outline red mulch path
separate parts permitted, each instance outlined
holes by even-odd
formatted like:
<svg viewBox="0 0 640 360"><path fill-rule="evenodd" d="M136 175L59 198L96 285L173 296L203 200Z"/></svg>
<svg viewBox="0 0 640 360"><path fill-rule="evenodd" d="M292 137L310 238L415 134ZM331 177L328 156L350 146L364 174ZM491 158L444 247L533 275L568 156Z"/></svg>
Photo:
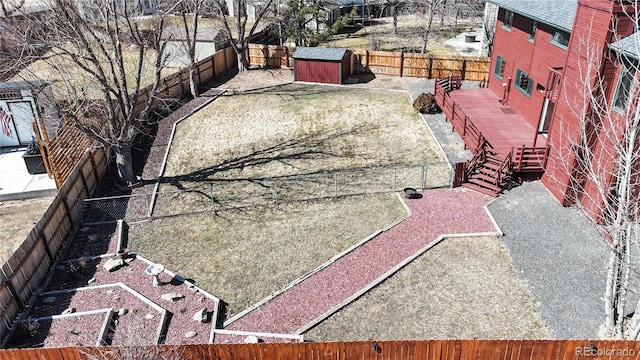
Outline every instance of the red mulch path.
<svg viewBox="0 0 640 360"><path fill-rule="evenodd" d="M328 311L375 280L387 271L436 239L442 234L488 233L497 231L483 207L493 198L476 192L460 189L427 191L423 193L423 199L405 200L413 215L395 227L371 240L318 273L229 325L226 329L280 333L292 333ZM217 334L216 343L234 340Z"/></svg>

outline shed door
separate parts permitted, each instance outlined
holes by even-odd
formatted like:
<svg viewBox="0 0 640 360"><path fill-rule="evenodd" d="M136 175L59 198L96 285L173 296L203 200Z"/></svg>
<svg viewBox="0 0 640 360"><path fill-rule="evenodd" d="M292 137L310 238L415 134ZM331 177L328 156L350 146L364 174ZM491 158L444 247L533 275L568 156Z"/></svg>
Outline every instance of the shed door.
<svg viewBox="0 0 640 360"><path fill-rule="evenodd" d="M32 123L35 119L32 103L29 101L18 101L16 102L8 102L9 109L14 120L18 137L20 143L25 145L31 143L31 138L34 134L32 128Z"/></svg>
<svg viewBox="0 0 640 360"><path fill-rule="evenodd" d="M18 138L16 128L13 120L9 113L4 109L0 106L0 147L20 146L20 142Z"/></svg>

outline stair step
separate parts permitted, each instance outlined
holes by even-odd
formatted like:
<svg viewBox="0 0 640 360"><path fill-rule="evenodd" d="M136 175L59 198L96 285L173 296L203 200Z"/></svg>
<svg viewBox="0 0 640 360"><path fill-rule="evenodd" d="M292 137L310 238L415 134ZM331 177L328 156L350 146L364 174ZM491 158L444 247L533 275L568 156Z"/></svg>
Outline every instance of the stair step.
<svg viewBox="0 0 640 360"><path fill-rule="evenodd" d="M473 183L469 182L470 183L464 183L461 185L472 190L477 191L484 194L496 197L499 195L499 192L477 185Z"/></svg>
<svg viewBox="0 0 640 360"><path fill-rule="evenodd" d="M472 178L473 179L476 180L481 181L488 184L488 185L492 185L496 180L496 178L497 177L482 173L475 173L469 180L470 182Z"/></svg>

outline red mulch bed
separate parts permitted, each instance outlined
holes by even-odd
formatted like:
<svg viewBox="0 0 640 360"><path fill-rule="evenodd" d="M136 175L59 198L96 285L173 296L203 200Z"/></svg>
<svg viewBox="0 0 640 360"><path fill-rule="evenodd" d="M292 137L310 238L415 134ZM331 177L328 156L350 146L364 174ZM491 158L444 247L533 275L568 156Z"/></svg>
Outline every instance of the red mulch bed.
<svg viewBox="0 0 640 360"><path fill-rule="evenodd" d="M387 271L436 239L442 234L487 233L497 231L483 207L493 198L475 192L457 189L427 191L423 193L423 198L406 201L412 212L412 216L388 231L376 237L301 283L229 325L226 329L282 333L292 333L328 311L375 280ZM225 342L234 340L217 335L215 342Z"/></svg>

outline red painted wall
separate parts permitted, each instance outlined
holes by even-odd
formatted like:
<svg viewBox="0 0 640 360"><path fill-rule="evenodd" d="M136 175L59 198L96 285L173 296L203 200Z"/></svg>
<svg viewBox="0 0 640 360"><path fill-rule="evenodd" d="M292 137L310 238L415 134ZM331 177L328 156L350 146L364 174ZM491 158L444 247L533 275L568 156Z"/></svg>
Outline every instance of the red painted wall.
<svg viewBox="0 0 640 360"><path fill-rule="evenodd" d="M614 94L619 74L619 66L611 62L607 43L612 42L612 20L621 8L612 6L612 1L594 0L579 0L567 58L564 68L562 101L557 104L549 135L549 143L551 148L546 171L542 179L543 183L560 202L566 205L579 201L592 218L597 219L600 215L599 210L606 197L598 193L601 187L586 178L580 180L586 193L573 195L569 180L581 171L577 167L576 157L572 144L580 143L579 131L581 118L576 115L576 111L586 111L576 104L583 103L586 82L592 86L595 79L584 79L583 73L588 60L585 54L588 47L601 56L600 70L605 79L606 87L603 92L610 105ZM590 166L597 166L608 171L614 167L616 159L610 155L617 137L622 136L620 128L609 128L597 134L597 139L592 146L592 151L595 155ZM629 21L625 15L619 14L621 20L618 24L619 36L629 35ZM619 115L612 113L614 117ZM613 177L607 181L613 181Z"/></svg>
<svg viewBox="0 0 640 360"><path fill-rule="evenodd" d="M539 84L546 87L550 67L563 66L568 51L549 42L554 28L539 23L533 42L529 41L529 35L533 20L516 14L513 19L513 24L510 31L503 28L504 9L500 9L494 40L494 46L492 54L492 64L489 84L489 88L502 98L504 92L503 83L509 83L510 90L507 96L507 104L527 120L534 128L538 127L544 99L544 93L537 90ZM515 87L516 75L518 68L527 73L534 82L530 98ZM494 73L497 55L506 60L505 70L503 79L499 79Z"/></svg>
<svg viewBox="0 0 640 360"><path fill-rule="evenodd" d="M335 61L307 60L308 59L295 59L295 80L298 81L323 83L336 84L341 84L342 75L341 70L341 62Z"/></svg>

